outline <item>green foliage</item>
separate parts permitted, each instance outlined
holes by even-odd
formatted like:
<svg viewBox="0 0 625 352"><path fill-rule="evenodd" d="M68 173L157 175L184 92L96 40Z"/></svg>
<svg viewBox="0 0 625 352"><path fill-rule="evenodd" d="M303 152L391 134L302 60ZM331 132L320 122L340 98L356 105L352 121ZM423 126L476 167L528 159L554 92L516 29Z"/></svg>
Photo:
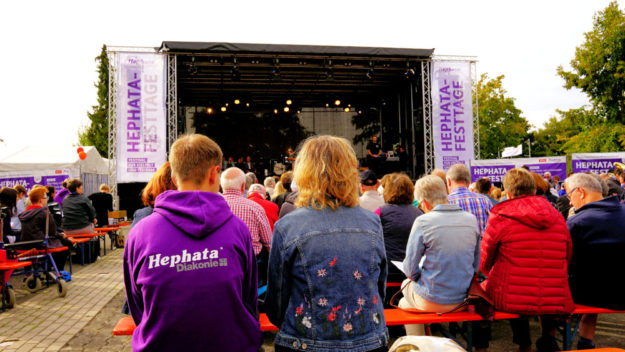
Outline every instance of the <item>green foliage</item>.
<svg viewBox="0 0 625 352"><path fill-rule="evenodd" d="M618 8L617 2L613 1L605 10L597 13L594 17L594 23L592 31L585 33L585 42L576 48L575 57L571 62L572 71L565 71L562 66L558 67L558 73L565 81L564 87L568 89L575 87L580 89L589 96L598 114L606 117L609 122L616 122L625 123L625 13Z"/></svg>
<svg viewBox="0 0 625 352"><path fill-rule="evenodd" d="M354 145L360 142L366 143L374 136L379 136L381 131L380 120L380 114L378 109L369 108L364 110L362 114L356 114L352 116L351 121L352 125L357 129L358 133L354 136L353 141Z"/></svg>
<svg viewBox="0 0 625 352"><path fill-rule="evenodd" d="M108 157L108 111L109 107L108 100L108 86L109 82L108 61L106 50L106 45L103 45L100 55L94 59L98 64L98 81L95 85L97 89L98 98L97 100L98 104L92 107L92 111L87 113L91 123L87 126L84 126L78 131L79 143L84 146L95 146L99 153L104 157Z"/></svg>
<svg viewBox="0 0 625 352"><path fill-rule="evenodd" d="M521 114L522 112L515 106L513 98L506 96L507 92L502 85L503 75L490 80L487 74L482 74L478 82L477 91L479 106L480 134L480 159L494 159L498 157L498 153L506 147L521 145L526 138L530 126L528 122Z"/></svg>
<svg viewBox="0 0 625 352"><path fill-rule="evenodd" d="M534 134L533 153L537 156L547 156L587 152L611 152L621 150L625 147L625 126L619 123L608 122L595 111L586 107L565 111L557 110L558 115L551 118L545 123L543 128Z"/></svg>
<svg viewBox="0 0 625 352"><path fill-rule="evenodd" d="M216 112L210 115L203 111L195 114L193 118L193 125L198 133L203 134L211 138L221 147L225 158L232 156L236 161L238 157L250 155L256 160L261 157L267 157L276 159L285 154L288 148L296 148L301 141L311 135L300 123L297 114L278 114L266 113L260 116L247 112L232 112L224 113Z"/></svg>

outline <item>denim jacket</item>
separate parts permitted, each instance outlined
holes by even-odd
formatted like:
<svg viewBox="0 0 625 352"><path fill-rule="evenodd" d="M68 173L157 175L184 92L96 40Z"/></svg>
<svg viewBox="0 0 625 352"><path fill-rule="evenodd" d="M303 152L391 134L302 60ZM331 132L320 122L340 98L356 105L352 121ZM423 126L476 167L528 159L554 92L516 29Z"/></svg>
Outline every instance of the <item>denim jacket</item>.
<svg viewBox="0 0 625 352"><path fill-rule="evenodd" d="M299 208L280 220L275 224L269 261L267 297L265 303L267 314L271 322L280 328L275 340L275 344L303 351L367 351L386 346L388 339L383 310L383 302L386 284L387 266L381 224L377 215L359 207L315 210L308 207Z"/></svg>
<svg viewBox="0 0 625 352"><path fill-rule="evenodd" d="M477 219L469 213L462 210L459 206L450 204L439 204L430 212L417 218L411 231L403 264L405 272L412 282L414 292L428 301L440 304L453 304L462 302L466 296L473 274L478 270L480 245Z"/></svg>

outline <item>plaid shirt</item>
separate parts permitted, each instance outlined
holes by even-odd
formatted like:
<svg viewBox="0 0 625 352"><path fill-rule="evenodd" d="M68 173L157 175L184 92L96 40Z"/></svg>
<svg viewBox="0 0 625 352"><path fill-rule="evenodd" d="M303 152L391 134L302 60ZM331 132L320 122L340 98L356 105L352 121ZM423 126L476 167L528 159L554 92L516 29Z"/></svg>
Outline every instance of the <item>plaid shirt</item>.
<svg viewBox="0 0 625 352"><path fill-rule="evenodd" d="M490 199L487 196L471 192L465 187L458 187L451 192L448 196L449 203L457 205L464 210L472 214L477 218L480 234L484 232L492 206Z"/></svg>
<svg viewBox="0 0 625 352"><path fill-rule="evenodd" d="M258 204L251 200L244 198L241 191L237 190L225 190L223 196L234 215L240 218L247 226L249 228L253 243L254 254L258 255L261 251L263 244L269 251L271 244L272 231L267 217L263 208Z"/></svg>

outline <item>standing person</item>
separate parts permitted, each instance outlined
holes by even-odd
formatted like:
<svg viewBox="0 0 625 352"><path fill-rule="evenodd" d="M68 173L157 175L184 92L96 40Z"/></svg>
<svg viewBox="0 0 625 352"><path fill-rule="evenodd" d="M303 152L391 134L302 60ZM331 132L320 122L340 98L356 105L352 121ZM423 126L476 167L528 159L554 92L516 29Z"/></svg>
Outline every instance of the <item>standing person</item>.
<svg viewBox="0 0 625 352"><path fill-rule="evenodd" d="M346 139L330 136L314 136L305 141L296 159L294 170L299 196L296 202L298 209L278 221L275 226L269 262L267 298L265 304L268 317L280 329L275 339L275 351L387 351L388 336L383 311L383 300L385 292L387 267L381 224L377 215L358 207L358 179L357 160L351 144Z"/></svg>
<svg viewBox="0 0 625 352"><path fill-rule="evenodd" d="M476 186L476 191L480 194L487 196L491 202L493 206L497 204L498 202L497 200L492 197L491 196L491 192L493 188L490 179L486 177L485 177L478 179L475 184Z"/></svg>
<svg viewBox="0 0 625 352"><path fill-rule="evenodd" d="M572 260L569 266L569 282L574 303L618 310L625 310L625 300L623 296L625 285L622 280L616 278L617 273L624 267L623 253L625 253L625 208L621 205L617 196L610 195L604 199L601 183L591 175L585 174L574 174L566 179L564 184L571 206L575 208L575 215L568 218L567 225L571 235L573 248ZM594 348L594 337L597 318L597 314L584 314L581 320L579 331L578 349Z"/></svg>
<svg viewBox="0 0 625 352"><path fill-rule="evenodd" d="M479 235L476 219L456 205L448 204L447 191L444 183L438 176L428 175L416 181L414 193L425 213L417 218L412 228L406 249L406 257L403 262L404 270L408 277L401 286L405 288L404 296L399 303L400 308L414 308L431 312L444 312L456 308L466 297L469 286L478 266L479 256ZM420 324L406 325L407 335L425 335L424 325Z"/></svg>
<svg viewBox="0 0 625 352"><path fill-rule="evenodd" d="M360 188L362 195L359 199L360 205L363 208L372 212L374 212L384 205L384 198L379 194L377 190L380 184L375 173L371 170L365 170L360 176Z"/></svg>
<svg viewBox="0 0 625 352"><path fill-rule="evenodd" d="M195 134L181 137L172 145L169 158L173 178L179 190L161 193L155 200L154 213L135 225L130 232L124 253L124 279L129 308L137 326L133 335L133 351L235 351L256 352L263 341L256 311L257 299L256 267L249 231L244 223L233 215L224 199L218 193L222 152L218 145L206 136Z"/></svg>
<svg viewBox="0 0 625 352"><path fill-rule="evenodd" d="M366 145L367 153L367 164L371 170L379 174L380 162L380 158L382 150L381 146L378 142L377 136L373 136L370 142Z"/></svg>
<svg viewBox="0 0 625 352"><path fill-rule="evenodd" d="M113 198L110 193L110 189L108 185L102 184L99 188L100 192L93 193L87 197L91 200L92 204L96 211L96 216L97 222L99 227L106 227L108 224L108 212L113 210Z"/></svg>
<svg viewBox="0 0 625 352"><path fill-rule="evenodd" d="M480 233L484 231L491 209L493 206L490 200L487 196L469 191L468 187L471 182L471 176L468 168L463 164L455 164L450 167L447 173L447 186L450 193L448 199L450 204L456 204L465 211L469 212L475 216L478 222Z"/></svg>
<svg viewBox="0 0 625 352"><path fill-rule="evenodd" d="M567 265L571 257L571 239L564 220L555 208L550 205L546 198L536 195L536 185L534 176L529 172L519 167L508 171L504 177L503 183L508 200L494 206L482 239L480 270L489 277L482 285L492 299L496 310L520 314L521 318L510 321L513 332L513 341L520 346L520 351L531 351L532 342L530 336L528 315L541 315L542 336L535 342L539 352L560 350L554 336L558 325L559 315L568 315L575 309L568 285Z"/></svg>

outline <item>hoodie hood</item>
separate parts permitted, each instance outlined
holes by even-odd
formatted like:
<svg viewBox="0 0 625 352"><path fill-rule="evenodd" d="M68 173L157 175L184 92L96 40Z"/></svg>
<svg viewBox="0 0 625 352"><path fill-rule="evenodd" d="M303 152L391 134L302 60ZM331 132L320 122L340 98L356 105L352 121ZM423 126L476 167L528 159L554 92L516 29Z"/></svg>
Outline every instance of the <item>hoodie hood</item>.
<svg viewBox="0 0 625 352"><path fill-rule="evenodd" d="M180 231L188 236L196 238L205 238L220 228L234 215L221 195L214 193L199 191L187 191L183 192L175 191L166 191L158 196L155 201L154 212L160 214L170 223Z"/></svg>
<svg viewBox="0 0 625 352"><path fill-rule="evenodd" d="M492 208L491 213L497 216L501 216L515 220L532 228L540 230L551 227L562 215L542 196L525 196L508 200L499 203Z"/></svg>
<svg viewBox="0 0 625 352"><path fill-rule="evenodd" d="M21 223L32 221L36 216L37 216L41 213L45 212L45 208L39 207L41 208L35 208L28 210L25 211L19 214L18 217Z"/></svg>

